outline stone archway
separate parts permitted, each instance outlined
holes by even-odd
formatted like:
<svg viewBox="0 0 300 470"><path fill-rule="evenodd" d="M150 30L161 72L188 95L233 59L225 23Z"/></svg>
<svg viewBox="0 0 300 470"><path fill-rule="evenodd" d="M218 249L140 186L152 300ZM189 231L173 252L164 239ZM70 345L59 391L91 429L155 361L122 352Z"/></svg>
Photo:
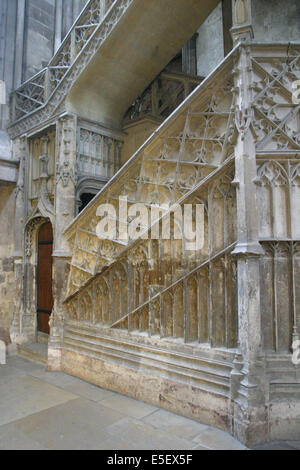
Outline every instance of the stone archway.
<svg viewBox="0 0 300 470"><path fill-rule="evenodd" d="M37 313L38 297L37 293L38 285L37 286L39 233L42 226L50 223L49 218L42 217L39 213L36 216L28 221L25 228L25 248L23 270L23 293L18 293L22 298L20 302L20 308L16 315L19 316L18 329L18 342L23 344L37 341L38 325L38 318Z"/></svg>

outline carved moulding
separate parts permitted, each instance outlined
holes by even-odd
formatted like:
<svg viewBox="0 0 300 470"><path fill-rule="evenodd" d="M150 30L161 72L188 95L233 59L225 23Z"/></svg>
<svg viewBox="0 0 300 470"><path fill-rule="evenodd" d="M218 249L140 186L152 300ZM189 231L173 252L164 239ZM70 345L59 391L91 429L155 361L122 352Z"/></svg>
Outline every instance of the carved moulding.
<svg viewBox="0 0 300 470"><path fill-rule="evenodd" d="M53 228L55 225L55 215L54 208L49 196L47 188L47 180L45 177L42 182L40 194L37 205L27 220L25 224L25 253L28 259L32 254L32 237L38 227L46 220L50 220Z"/></svg>

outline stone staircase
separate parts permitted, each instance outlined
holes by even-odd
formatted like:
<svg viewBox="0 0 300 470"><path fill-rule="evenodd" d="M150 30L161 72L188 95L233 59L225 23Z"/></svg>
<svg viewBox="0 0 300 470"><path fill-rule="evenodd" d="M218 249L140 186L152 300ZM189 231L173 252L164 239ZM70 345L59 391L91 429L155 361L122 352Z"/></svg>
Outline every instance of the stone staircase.
<svg viewBox="0 0 300 470"><path fill-rule="evenodd" d="M117 330L132 332L169 341L206 344L231 348L236 344L236 321L234 309L229 306L225 318L222 304L217 306L218 291L222 291L225 278L225 296L232 296L235 291L235 260L228 256L234 246L236 236L228 216L235 220L235 200L233 160L235 134L233 104L232 58L228 58L221 69L194 91L191 95L160 127L67 229L65 235L69 242L72 252L65 305L67 322L81 322ZM171 231L174 236L174 219L171 208L174 203L181 207L185 204L202 204L205 208L205 243L201 250L190 253L184 247L181 240L157 240L141 236L136 240L100 239L96 234L98 221L97 210L100 204L110 204L118 213L118 199L125 196L129 212L134 204L141 204L149 210L157 209L156 225L162 224L164 217L171 216ZM119 225L128 228L131 218L124 220L117 216ZM209 290L214 299L215 307L207 302ZM206 215L218 213L218 217L209 219ZM147 232L148 227L141 227L141 234ZM202 319L198 318L199 310L203 313ZM197 302L201 302L201 308L197 307ZM218 275L219 270L224 278Z"/></svg>
<svg viewBox="0 0 300 470"><path fill-rule="evenodd" d="M12 96L12 112L11 119L14 121L21 119L30 114L38 110L46 104L56 91L59 85L67 75L75 60L85 46L87 42L100 24L112 5L119 2L112 0L91 0L87 4L80 15L69 33L65 38L58 50L50 61L47 67L22 84L19 88L15 90Z"/></svg>
<svg viewBox="0 0 300 470"><path fill-rule="evenodd" d="M65 111L75 111L82 116L87 109L79 103L90 102L86 94L96 93L97 99L93 98L92 105L96 104L95 109L88 108L88 116L95 115L92 119L102 122L109 121L118 127L128 108L164 68L217 4L217 0L208 0L200 9L197 0L185 0L186 9L181 0L166 0L162 3L145 0L90 0L76 21L53 57L45 68L24 83L11 94L11 112L8 130L10 137L14 138ZM136 42L141 50L139 55L132 54L132 38L128 33L138 21L139 27L135 32ZM153 61L156 44L152 39L154 27L157 33L157 42L161 42L160 53ZM95 79L101 71L101 88ZM110 49L110 56L107 60L106 48ZM116 52L119 60L111 60ZM100 116L102 108L106 109L105 114ZM190 85L186 82L185 93ZM139 62L142 56L145 64ZM178 30L179 20L182 26ZM119 92L126 89L125 93Z"/></svg>

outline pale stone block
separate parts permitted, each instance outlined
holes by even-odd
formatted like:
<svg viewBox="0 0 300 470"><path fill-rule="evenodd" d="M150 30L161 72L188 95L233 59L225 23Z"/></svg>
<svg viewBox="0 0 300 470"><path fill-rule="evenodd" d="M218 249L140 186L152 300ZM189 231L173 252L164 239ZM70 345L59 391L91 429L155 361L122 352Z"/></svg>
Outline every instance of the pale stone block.
<svg viewBox="0 0 300 470"><path fill-rule="evenodd" d="M229 434L214 428L208 428L199 435L199 436L194 439L194 441L205 447L209 447L215 450L246 450L246 447L238 441L229 435Z"/></svg>
<svg viewBox="0 0 300 470"><path fill-rule="evenodd" d="M6 344L2 341L0 339L0 365L5 365L6 363Z"/></svg>

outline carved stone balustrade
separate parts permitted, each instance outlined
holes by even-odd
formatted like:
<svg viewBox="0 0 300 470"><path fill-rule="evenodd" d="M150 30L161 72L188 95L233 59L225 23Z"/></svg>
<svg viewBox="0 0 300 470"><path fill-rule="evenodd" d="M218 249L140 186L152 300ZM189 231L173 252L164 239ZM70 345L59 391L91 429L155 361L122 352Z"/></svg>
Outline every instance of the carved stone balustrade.
<svg viewBox="0 0 300 470"><path fill-rule="evenodd" d="M121 168L121 156L122 140L116 138L112 136L105 135L100 131L96 132L80 126L79 133L79 137L77 157L77 170L79 179L84 177L105 178L108 180Z"/></svg>
<svg viewBox="0 0 300 470"><path fill-rule="evenodd" d="M128 110L124 118L124 125L129 124L145 117L150 117L163 120L169 116L179 105L201 82L202 78L181 73L162 72L146 90L136 100Z"/></svg>

